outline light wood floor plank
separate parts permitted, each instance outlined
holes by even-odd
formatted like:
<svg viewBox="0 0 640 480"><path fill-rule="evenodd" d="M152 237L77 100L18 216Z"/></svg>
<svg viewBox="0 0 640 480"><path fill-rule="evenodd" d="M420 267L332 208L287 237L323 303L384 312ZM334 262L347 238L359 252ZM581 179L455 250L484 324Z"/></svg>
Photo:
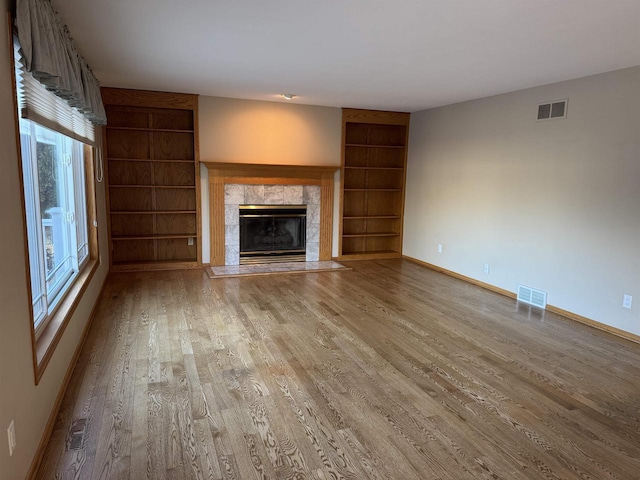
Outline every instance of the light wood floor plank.
<svg viewBox="0 0 640 480"><path fill-rule="evenodd" d="M110 277L57 419L37 479L333 479L405 480L409 479L604 480L640 479L640 346L401 260L354 262L350 272L211 280L201 271L118 273Z"/></svg>

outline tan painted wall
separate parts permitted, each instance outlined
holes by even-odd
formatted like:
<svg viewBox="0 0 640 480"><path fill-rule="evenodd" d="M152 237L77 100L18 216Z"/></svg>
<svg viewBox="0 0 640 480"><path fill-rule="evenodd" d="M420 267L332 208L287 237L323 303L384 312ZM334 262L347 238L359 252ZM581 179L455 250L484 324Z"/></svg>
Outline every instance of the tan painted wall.
<svg viewBox="0 0 640 480"><path fill-rule="evenodd" d="M640 67L627 69L420 112L412 114L408 167L404 245L405 254L511 291L521 283L548 291L549 304L636 334L640 334ZM568 98L568 117L563 120L536 122L537 103ZM621 308L624 293L634 295L632 310ZM485 262L491 265L490 274L482 273ZM438 243L443 244L443 254L436 253Z"/></svg>
<svg viewBox="0 0 640 480"><path fill-rule="evenodd" d="M314 165L340 165L342 116L341 108L311 106L292 103L258 101L200 96L199 105L200 159L204 161L248 163ZM203 166L201 173L202 199L202 238L203 262L208 264L210 255L207 172ZM334 204L334 237L337 238L337 213L338 205ZM337 255L337 241L334 239L334 255Z"/></svg>
<svg viewBox="0 0 640 480"><path fill-rule="evenodd" d="M331 165L340 165L341 117L341 109L337 108L300 105L293 103L254 101L204 96L199 97L200 158L204 161L248 163Z"/></svg>
<svg viewBox="0 0 640 480"><path fill-rule="evenodd" d="M0 480L17 480L25 477L41 437L70 361L106 274L108 262L104 262L94 277L66 330L60 343L38 386L34 385L30 333L30 321L26 283L22 212L21 214L18 163L16 150L9 50L6 43L7 33L5 14L9 9L10 0L2 0L2 20L0 28L1 45L0 50L0 223L2 227L0 238L0 251L2 255L2 265L0 269ZM106 223L103 185L98 185L98 199L101 251L106 252ZM9 458L6 430L12 418L15 422L17 446L13 456Z"/></svg>

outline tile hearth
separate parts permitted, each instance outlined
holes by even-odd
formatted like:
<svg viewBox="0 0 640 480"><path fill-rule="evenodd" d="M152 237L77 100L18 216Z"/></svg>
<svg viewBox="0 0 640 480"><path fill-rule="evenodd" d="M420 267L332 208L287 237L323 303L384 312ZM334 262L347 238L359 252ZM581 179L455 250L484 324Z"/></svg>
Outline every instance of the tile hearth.
<svg viewBox="0 0 640 480"><path fill-rule="evenodd" d="M343 270L345 271L352 269L334 261L317 261L315 262L291 262L264 264L224 266L212 266L205 269L209 278L224 278L244 276L280 274L289 273L312 273Z"/></svg>

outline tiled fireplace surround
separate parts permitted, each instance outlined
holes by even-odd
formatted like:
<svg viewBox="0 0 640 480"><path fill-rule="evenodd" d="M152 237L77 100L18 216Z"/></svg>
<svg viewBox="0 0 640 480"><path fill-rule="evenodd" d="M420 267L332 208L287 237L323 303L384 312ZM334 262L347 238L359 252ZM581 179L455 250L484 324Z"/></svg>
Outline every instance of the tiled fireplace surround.
<svg viewBox="0 0 640 480"><path fill-rule="evenodd" d="M239 205L307 205L307 233L306 258L307 262L313 262L331 260L332 242L334 176L339 166L309 165L275 165L203 162L208 171L210 230L210 265L215 266L233 266L239 264Z"/></svg>
<svg viewBox="0 0 640 480"><path fill-rule="evenodd" d="M276 185L262 184L258 185L226 184L224 197L225 207L225 265L239 265L239 205L307 205L306 230L306 261L313 262L319 261L320 220L320 185Z"/></svg>

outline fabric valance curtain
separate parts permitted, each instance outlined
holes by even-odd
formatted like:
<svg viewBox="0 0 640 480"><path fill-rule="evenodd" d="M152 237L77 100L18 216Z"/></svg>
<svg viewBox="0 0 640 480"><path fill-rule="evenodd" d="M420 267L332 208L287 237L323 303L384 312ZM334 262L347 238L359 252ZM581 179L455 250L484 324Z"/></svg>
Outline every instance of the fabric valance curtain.
<svg viewBox="0 0 640 480"><path fill-rule="evenodd" d="M101 99L99 82L82 56L80 56L66 26L52 7L49 0L17 0L17 11L16 20L17 34L20 46L20 57L25 69L47 89L76 109L95 125L106 125L106 113Z"/></svg>

